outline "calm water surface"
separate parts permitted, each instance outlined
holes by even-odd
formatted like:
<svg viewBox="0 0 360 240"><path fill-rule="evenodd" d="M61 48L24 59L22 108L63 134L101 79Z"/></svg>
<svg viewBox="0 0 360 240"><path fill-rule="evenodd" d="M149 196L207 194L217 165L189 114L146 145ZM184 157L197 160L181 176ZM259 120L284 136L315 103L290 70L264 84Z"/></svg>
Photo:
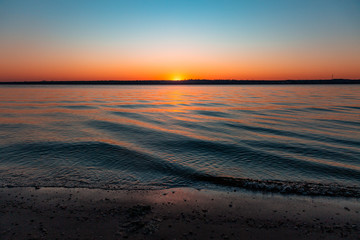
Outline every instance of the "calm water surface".
<svg viewBox="0 0 360 240"><path fill-rule="evenodd" d="M360 183L360 85L354 85L244 86L239 85L233 86L124 86L0 86L0 186L54 186L77 187L122 188L128 189L189 186L203 188L221 185L238 186L244 187L256 184L266 187L280 182L290 187L305 183L329 186L333 184L358 187Z"/></svg>

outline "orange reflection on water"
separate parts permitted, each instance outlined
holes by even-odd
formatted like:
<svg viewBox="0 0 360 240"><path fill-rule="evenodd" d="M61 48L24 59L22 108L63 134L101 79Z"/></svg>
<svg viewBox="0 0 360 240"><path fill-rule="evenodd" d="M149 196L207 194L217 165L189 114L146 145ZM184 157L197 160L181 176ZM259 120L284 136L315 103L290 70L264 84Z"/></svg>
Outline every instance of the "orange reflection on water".
<svg viewBox="0 0 360 240"><path fill-rule="evenodd" d="M355 99L359 91L351 86L329 86L321 88L310 86L188 86L181 85L172 86L122 86L26 86L0 87L0 113L7 113L0 118L1 123L23 123L49 127L57 122L73 124L80 128L87 128L86 122L98 120L132 125L165 132L170 132L200 139L213 140L214 136L204 135L199 131L178 124L189 122L200 124L232 122L247 126L257 126L283 130L291 132L295 122L310 122L316 119L334 119L357 122L357 115L353 115L348 108L346 113L339 111L321 111L321 109L329 110L336 107L340 109L344 106L356 106ZM310 125L302 131L320 135L325 134L326 129L319 127L312 129ZM327 130L326 135L335 138L340 137L350 133L346 128L343 132ZM252 134L263 138L271 137L272 133L248 131ZM134 113L138 116L121 115L122 112ZM220 136L222 130L218 129ZM341 87L341 95L338 94ZM121 113L116 115L116 111Z"/></svg>
<svg viewBox="0 0 360 240"><path fill-rule="evenodd" d="M73 143L82 143L100 152L99 160L109 150L114 155L108 157L116 160L128 157L131 165L133 157L138 157L140 162L147 156L151 166L151 161L157 161L165 165L164 169L175 168L175 173L181 176L182 168L220 175L255 178L261 177L268 178L282 176L288 170L301 174L305 171L321 170L327 180L326 169L331 168L335 173L350 169L360 171L359 163L353 158L358 152L359 118L360 86L354 86L259 86L204 86L150 86L138 85L104 86L0 86L0 144L5 145L24 143L62 143L65 149ZM336 153L341 159L332 158ZM293 179L292 172L286 176ZM305 169L296 169L303 164ZM172 162L176 164L170 166L165 164ZM99 150L105 144L105 151ZM85 146L84 152L89 153ZM344 175L339 174L342 180ZM318 174L314 174L316 180Z"/></svg>

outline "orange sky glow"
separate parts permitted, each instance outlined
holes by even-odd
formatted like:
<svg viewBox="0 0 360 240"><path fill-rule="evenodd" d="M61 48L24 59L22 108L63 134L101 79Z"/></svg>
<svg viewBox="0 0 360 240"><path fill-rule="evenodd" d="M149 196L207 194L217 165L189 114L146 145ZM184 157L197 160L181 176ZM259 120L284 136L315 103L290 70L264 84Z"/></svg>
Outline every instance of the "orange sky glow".
<svg viewBox="0 0 360 240"><path fill-rule="evenodd" d="M21 5L10 2L0 3L0 81L80 80L174 80L197 79L279 80L284 79L322 79L339 78L360 79L360 34L358 26L360 19L360 4L356 1L340 2L335 0L323 1L301 1L294 3L279 0L275 3L256 3L231 1L227 4L216 1L201 1L178 3L144 1L141 5L108 1L106 5L99 2L87 4L63 1L59 4L43 1L38 5L23 1Z"/></svg>

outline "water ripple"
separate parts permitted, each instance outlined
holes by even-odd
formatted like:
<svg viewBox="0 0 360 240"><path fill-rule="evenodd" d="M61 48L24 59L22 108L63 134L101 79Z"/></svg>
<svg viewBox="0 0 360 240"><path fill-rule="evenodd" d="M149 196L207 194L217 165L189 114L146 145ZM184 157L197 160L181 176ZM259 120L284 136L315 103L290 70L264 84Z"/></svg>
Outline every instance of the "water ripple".
<svg viewBox="0 0 360 240"><path fill-rule="evenodd" d="M201 188L216 186L229 186L255 190L312 195L339 196L359 196L360 172L360 86L343 86L339 89L335 86L266 86L148 86L144 87L130 86L84 86L85 91L78 87L16 87L0 87L0 186L54 186L123 189L189 186Z"/></svg>

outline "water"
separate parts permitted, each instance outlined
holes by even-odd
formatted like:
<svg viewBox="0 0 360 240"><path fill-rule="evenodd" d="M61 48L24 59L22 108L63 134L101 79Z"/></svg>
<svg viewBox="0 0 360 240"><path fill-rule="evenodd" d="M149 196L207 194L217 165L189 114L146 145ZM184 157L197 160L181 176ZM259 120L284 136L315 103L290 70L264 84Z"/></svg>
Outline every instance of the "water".
<svg viewBox="0 0 360 240"><path fill-rule="evenodd" d="M148 86L142 85L86 86L0 86L0 186L49 186L121 189L146 189L176 187L210 188L217 186L228 186L267 191L328 195L359 196L360 172L360 85L295 85L217 86L213 85L181 86Z"/></svg>

